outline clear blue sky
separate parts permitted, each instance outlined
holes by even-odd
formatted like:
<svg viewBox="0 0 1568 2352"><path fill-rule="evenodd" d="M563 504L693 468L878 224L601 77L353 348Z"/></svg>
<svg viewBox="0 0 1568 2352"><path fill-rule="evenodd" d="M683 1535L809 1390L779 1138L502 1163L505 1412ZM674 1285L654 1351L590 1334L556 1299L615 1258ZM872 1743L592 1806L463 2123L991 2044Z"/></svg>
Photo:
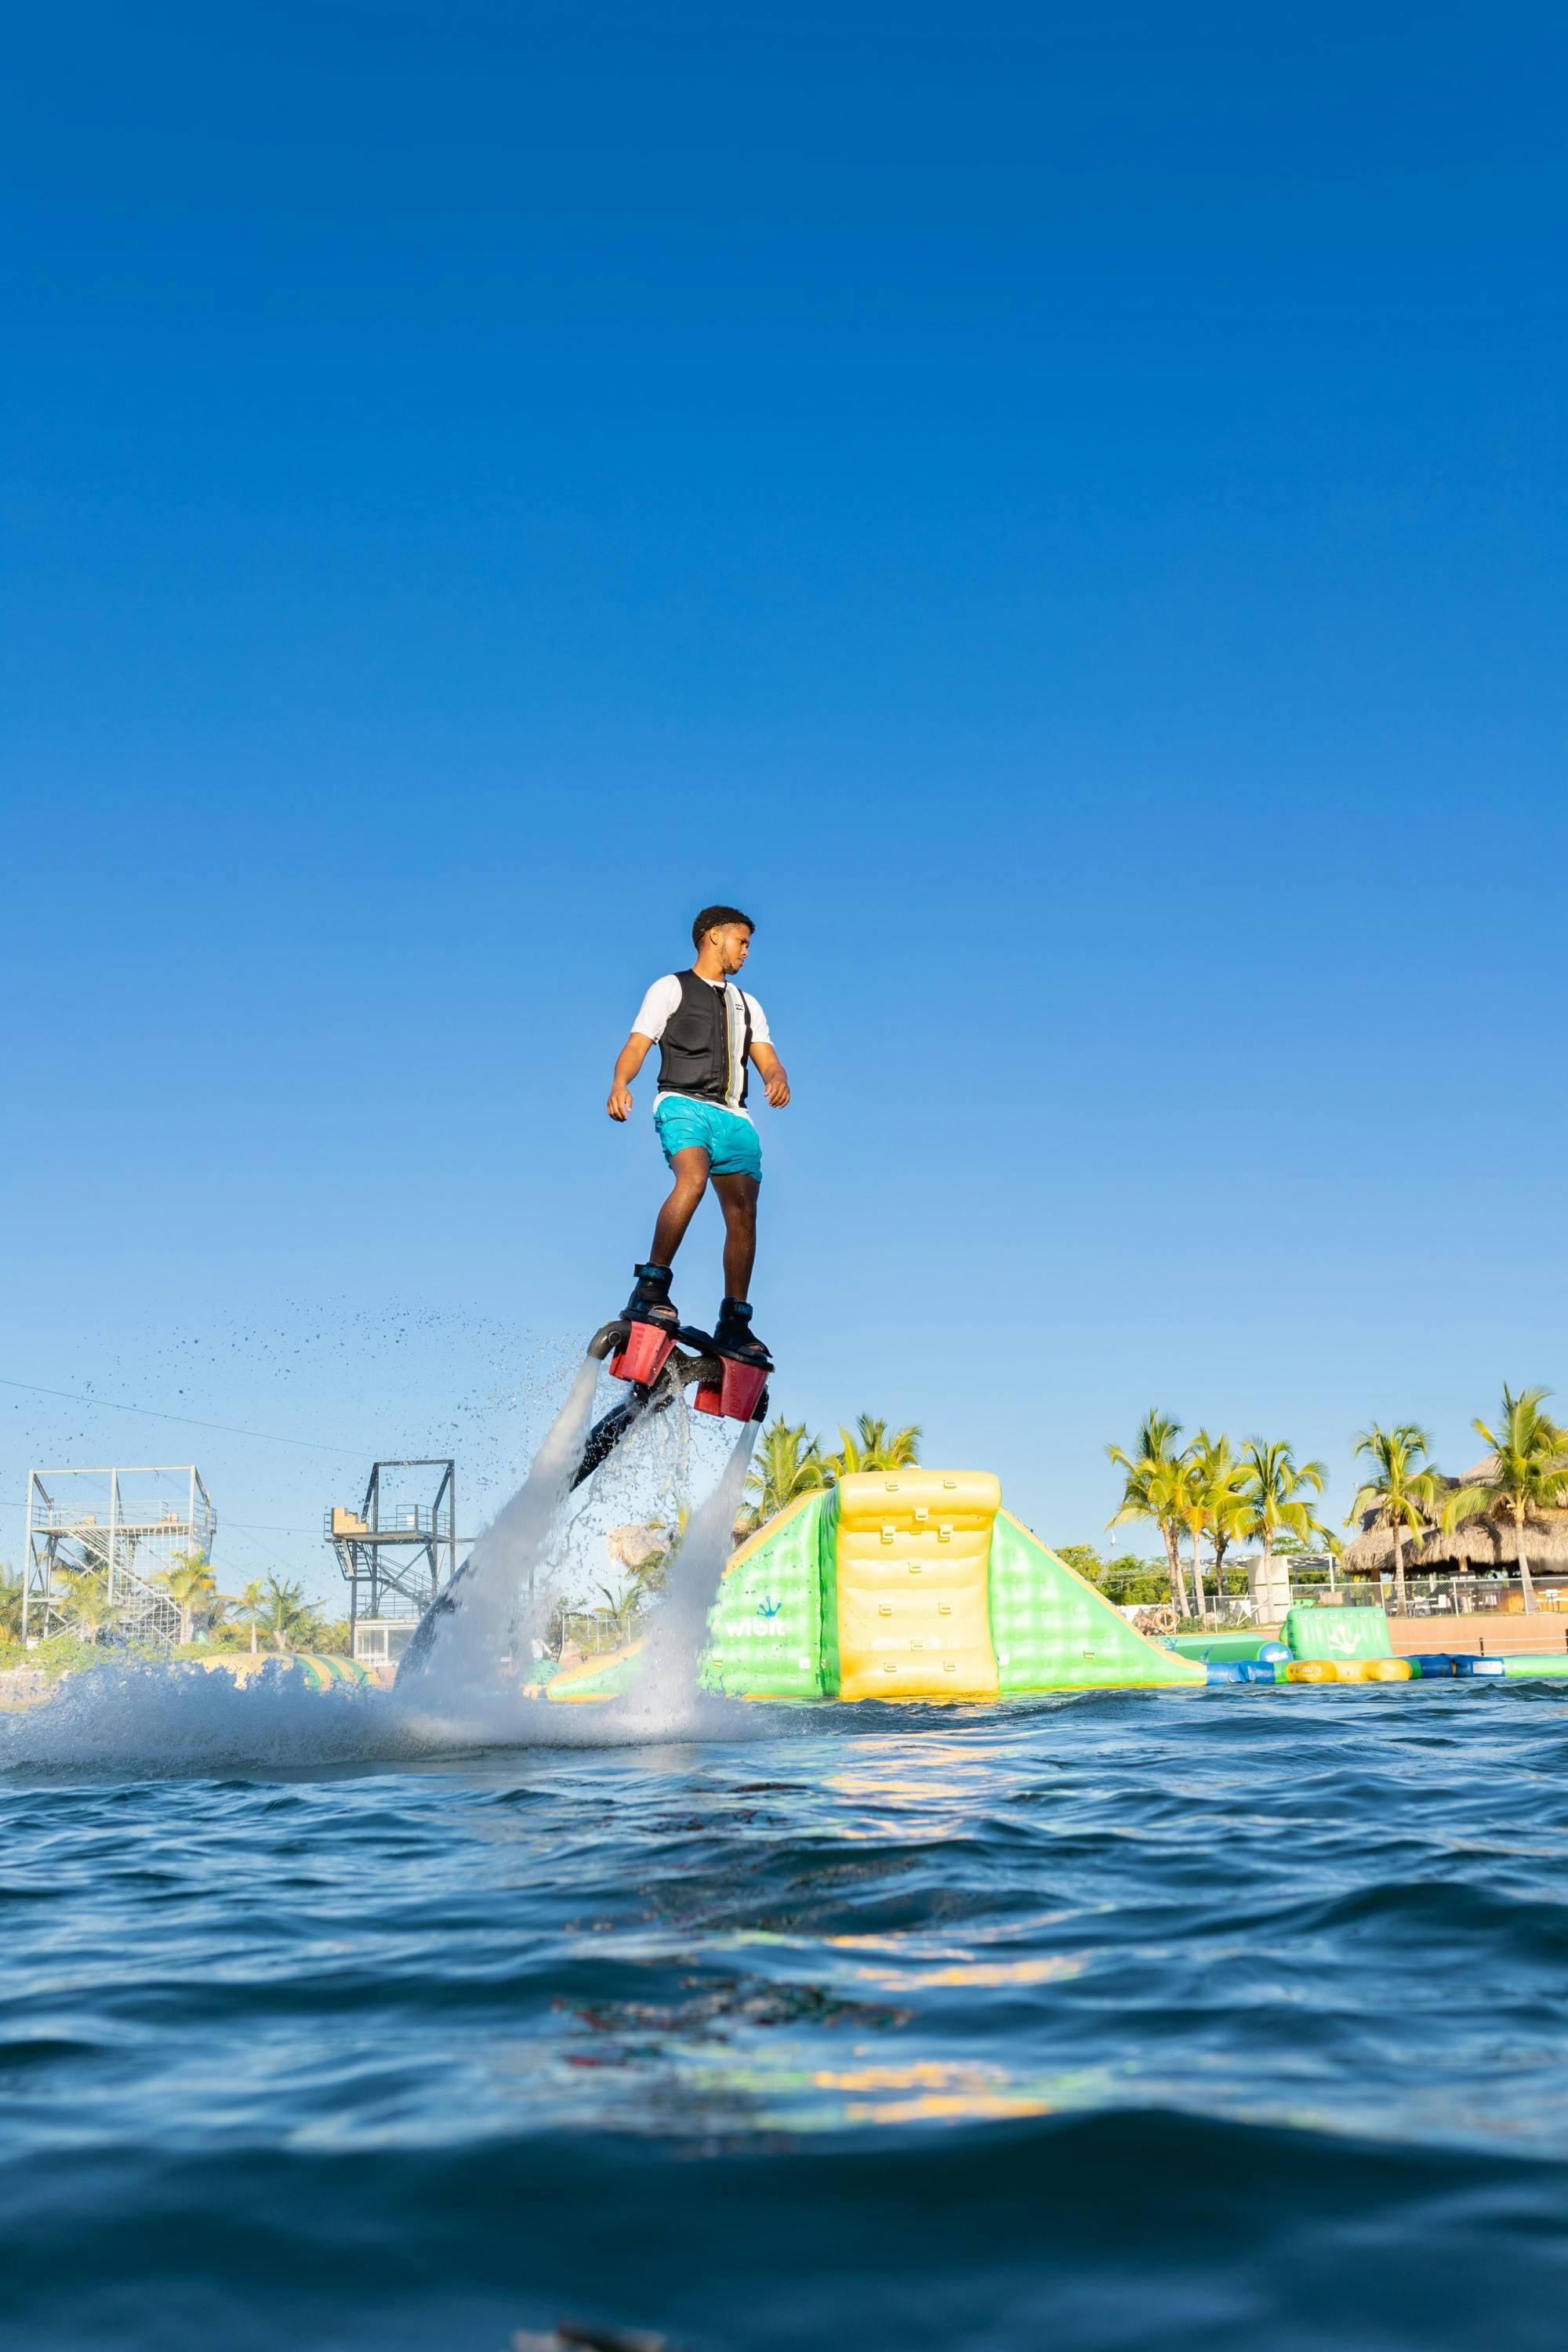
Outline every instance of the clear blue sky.
<svg viewBox="0 0 1568 2352"><path fill-rule="evenodd" d="M1561 1203L1564 676L1563 17L1547 7L953 5L953 0L309 0L115 8L57 0L11 22L5 612L5 1377L339 1444L342 1460L0 1391L0 1497L16 1503L30 1456L200 1460L222 1512L321 1582L320 1509L379 1451L456 1441L476 1501L506 1483L577 1339L621 1300L662 1184L644 1088L631 1131L603 1118L609 1068L646 982L684 960L690 912L718 896L755 912L752 972L797 1091L787 1114L759 1112L768 1164L757 1320L782 1361L776 1401L817 1426L866 1406L925 1424L927 1459L994 1467L1024 1515L1058 1539L1094 1535L1114 1499L1101 1449L1149 1406L1330 1456L1343 1509L1350 1433L1371 1416L1426 1418L1453 1466L1502 1379L1568 1383ZM685 1311L717 1303L713 1232L681 1264Z"/></svg>

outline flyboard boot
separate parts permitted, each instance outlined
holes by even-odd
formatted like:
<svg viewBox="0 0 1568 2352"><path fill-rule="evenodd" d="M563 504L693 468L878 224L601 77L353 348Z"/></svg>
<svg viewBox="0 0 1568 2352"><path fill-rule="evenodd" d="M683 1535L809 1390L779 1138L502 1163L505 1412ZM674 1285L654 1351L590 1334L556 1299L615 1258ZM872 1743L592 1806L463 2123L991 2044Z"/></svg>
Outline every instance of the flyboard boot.
<svg viewBox="0 0 1568 2352"><path fill-rule="evenodd" d="M633 1292L622 1315L603 1326L589 1342L588 1355L606 1363L612 1376L627 1383L632 1393L603 1417L588 1433L573 1483L575 1487L594 1474L646 1412L663 1409L677 1401L687 1380L696 1376L677 1347L679 1316L670 1298L671 1268L651 1262L636 1265Z"/></svg>
<svg viewBox="0 0 1568 2352"><path fill-rule="evenodd" d="M716 1352L723 1358L769 1372L774 1368L771 1354L751 1328L752 1308L750 1303L726 1295L711 1337Z"/></svg>
<svg viewBox="0 0 1568 2352"><path fill-rule="evenodd" d="M610 1360L611 1375L638 1384L650 1384L660 1373L673 1350L679 1325L679 1314L670 1298L672 1269L651 1262L636 1265L634 1288L623 1316L627 1327L626 1340Z"/></svg>
<svg viewBox="0 0 1568 2352"><path fill-rule="evenodd" d="M767 1380L774 1366L769 1351L751 1329L752 1308L747 1302L727 1296L722 1300L720 1317L707 1343L718 1363L721 1379L699 1385L693 1402L697 1411L742 1421L757 1418L765 1412Z"/></svg>

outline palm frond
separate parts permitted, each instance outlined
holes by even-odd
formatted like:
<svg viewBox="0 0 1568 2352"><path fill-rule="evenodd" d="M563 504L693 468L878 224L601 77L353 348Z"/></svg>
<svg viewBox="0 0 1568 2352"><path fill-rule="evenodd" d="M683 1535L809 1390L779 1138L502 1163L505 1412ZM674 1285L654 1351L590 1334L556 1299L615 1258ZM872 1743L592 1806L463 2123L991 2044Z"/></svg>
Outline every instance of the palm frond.
<svg viewBox="0 0 1568 2352"><path fill-rule="evenodd" d="M1461 1524L1492 1511L1497 1502L1497 1495L1489 1486L1468 1486L1451 1491L1443 1502L1439 1523L1443 1532L1451 1533Z"/></svg>

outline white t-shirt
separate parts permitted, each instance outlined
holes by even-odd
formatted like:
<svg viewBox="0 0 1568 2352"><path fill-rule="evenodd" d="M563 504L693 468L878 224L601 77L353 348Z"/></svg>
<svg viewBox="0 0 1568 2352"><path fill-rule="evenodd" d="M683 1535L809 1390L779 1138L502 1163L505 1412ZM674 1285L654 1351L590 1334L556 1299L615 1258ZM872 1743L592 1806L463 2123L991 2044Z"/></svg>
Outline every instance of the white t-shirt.
<svg viewBox="0 0 1568 2352"><path fill-rule="evenodd" d="M771 1043L771 1034L763 1011L757 999L728 982L705 983L724 992L730 1032L730 1065L734 1073L725 1106L741 1117L750 1118L738 1100L745 1073L743 1056L746 1014L750 1014L752 1045ZM672 973L658 980L647 990L631 1032L657 1043L681 1003L680 979ZM699 1099L679 1096L676 1090L659 1091L653 1108L666 1099Z"/></svg>

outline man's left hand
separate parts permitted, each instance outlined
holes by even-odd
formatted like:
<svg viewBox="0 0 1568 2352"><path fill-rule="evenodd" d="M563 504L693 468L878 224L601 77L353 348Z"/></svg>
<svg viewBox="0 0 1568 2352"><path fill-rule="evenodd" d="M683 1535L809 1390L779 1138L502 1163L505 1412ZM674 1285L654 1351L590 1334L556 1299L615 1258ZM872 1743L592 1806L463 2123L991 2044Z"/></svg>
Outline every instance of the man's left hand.
<svg viewBox="0 0 1568 2352"><path fill-rule="evenodd" d="M767 1100L773 1108L781 1108L787 1105L791 1098L786 1073L772 1045L768 1044L753 1044L750 1057L763 1082Z"/></svg>

